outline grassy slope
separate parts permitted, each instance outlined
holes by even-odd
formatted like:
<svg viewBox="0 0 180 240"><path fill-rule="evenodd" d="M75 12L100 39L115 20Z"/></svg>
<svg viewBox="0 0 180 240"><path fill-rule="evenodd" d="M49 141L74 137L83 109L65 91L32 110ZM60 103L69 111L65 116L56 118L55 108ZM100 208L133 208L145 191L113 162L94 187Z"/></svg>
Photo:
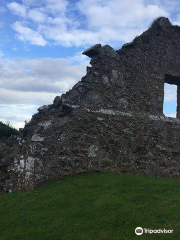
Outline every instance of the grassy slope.
<svg viewBox="0 0 180 240"><path fill-rule="evenodd" d="M29 192L7 194L0 197L0 239L3 240L90 240L102 239L113 240L125 239L129 240L136 239L179 239L180 233L180 180L154 178L143 176L135 176L124 174L100 173L92 173L76 176L68 177ZM174 234L144 234L141 236L135 236L134 229L138 226L157 229L159 228L174 229Z"/></svg>

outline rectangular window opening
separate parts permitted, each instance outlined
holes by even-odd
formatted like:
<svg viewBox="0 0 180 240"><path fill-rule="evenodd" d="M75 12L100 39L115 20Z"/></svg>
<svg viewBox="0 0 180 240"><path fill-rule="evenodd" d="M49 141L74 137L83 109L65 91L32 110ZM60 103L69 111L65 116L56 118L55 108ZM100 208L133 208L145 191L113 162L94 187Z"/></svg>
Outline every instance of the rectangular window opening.
<svg viewBox="0 0 180 240"><path fill-rule="evenodd" d="M177 112L177 85L165 83L164 86L164 95L163 108L163 112L166 117L169 117L176 118Z"/></svg>

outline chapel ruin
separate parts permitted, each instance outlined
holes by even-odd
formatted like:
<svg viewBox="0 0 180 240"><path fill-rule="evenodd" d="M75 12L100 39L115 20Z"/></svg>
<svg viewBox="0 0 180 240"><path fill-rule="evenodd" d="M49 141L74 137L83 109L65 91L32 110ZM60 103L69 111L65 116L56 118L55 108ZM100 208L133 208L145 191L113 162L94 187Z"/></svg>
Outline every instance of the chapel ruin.
<svg viewBox="0 0 180 240"><path fill-rule="evenodd" d="M40 107L30 122L25 127L18 138L8 140L7 148L0 151L0 192L7 192L28 190L67 175L77 174L87 172L101 172L108 171L176 178L180 178L180 27L172 25L167 18L161 17L154 21L150 28L141 35L135 38L133 42L124 45L121 49L116 51L108 45L102 46L98 44L82 53L91 58L91 67L87 67L87 73L68 93L56 97L52 105ZM163 111L164 85L166 83L177 85L177 118L169 118L164 116Z"/></svg>

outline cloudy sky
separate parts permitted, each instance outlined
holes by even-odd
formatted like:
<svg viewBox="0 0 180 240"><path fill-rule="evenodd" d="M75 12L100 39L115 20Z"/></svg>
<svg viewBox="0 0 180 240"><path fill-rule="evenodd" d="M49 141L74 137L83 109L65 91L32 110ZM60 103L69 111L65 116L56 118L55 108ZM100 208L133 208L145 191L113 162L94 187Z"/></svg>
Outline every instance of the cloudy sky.
<svg viewBox="0 0 180 240"><path fill-rule="evenodd" d="M151 22L156 18L160 16L164 16L169 17L173 24L180 24L180 5L178 0L81 0L17 0L13 1L9 0L0 0L0 103L0 120L4 122L9 122L18 128L23 126L25 120L29 120L39 106L52 103L55 96L60 95L72 87L84 75L89 59L81 55L82 51L96 43L108 44L118 50L124 43L128 42L148 28ZM171 116L175 113L175 103L176 97L174 93L174 87L166 88L166 97L165 112Z"/></svg>

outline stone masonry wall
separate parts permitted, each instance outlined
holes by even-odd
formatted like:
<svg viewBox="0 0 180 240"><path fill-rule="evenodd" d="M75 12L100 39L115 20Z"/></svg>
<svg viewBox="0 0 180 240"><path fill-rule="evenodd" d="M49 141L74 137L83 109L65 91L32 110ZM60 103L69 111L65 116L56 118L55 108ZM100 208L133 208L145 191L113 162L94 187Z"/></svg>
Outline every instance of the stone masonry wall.
<svg viewBox="0 0 180 240"><path fill-rule="evenodd" d="M149 29L131 43L124 45L121 50L116 51L107 45L103 47L99 44L89 49L83 53L91 58L91 67L87 67L87 73L68 93L56 97L53 104L39 108L39 113L33 116L31 122L26 125L22 132L21 136L16 139L9 139L7 147L0 155L0 192L6 192L27 190L62 177L68 175L94 171L113 171L147 175L179 178L180 170L180 136L179 103L177 110L177 119L167 118L163 114L164 82L180 86L180 27L172 26L167 18L158 18ZM180 98L178 89L178 104Z"/></svg>

